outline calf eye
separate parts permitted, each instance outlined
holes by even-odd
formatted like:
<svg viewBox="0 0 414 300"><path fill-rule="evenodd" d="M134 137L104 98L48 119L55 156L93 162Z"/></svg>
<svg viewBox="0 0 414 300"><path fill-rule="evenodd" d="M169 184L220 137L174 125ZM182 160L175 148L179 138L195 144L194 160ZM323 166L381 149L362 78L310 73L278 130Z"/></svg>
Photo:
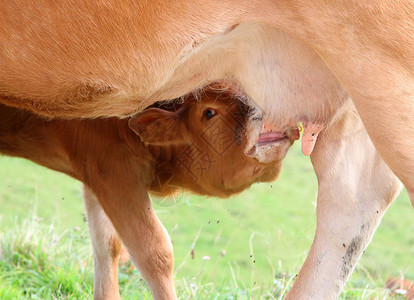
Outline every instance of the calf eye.
<svg viewBox="0 0 414 300"><path fill-rule="evenodd" d="M204 112L204 114L207 119L208 120L209 120L214 116L216 115L216 110L209 108L210 109L206 109Z"/></svg>

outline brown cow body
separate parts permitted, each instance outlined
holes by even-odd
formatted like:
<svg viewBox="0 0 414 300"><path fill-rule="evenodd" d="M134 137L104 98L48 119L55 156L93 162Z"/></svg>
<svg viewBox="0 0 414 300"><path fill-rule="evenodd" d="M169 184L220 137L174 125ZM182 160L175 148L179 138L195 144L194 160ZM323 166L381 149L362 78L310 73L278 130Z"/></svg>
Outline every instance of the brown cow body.
<svg viewBox="0 0 414 300"><path fill-rule="evenodd" d="M155 296L162 298L171 298L174 294L172 279L172 249L167 235L153 212L146 191L164 195L170 194L180 187L200 194L226 197L241 191L257 181L269 181L275 179L280 172L281 162L293 140L299 136L296 129L288 136L276 137L270 132L261 134L266 145L255 145L255 153L265 150L270 161L262 163L255 158L246 155L250 135L256 137L250 130L262 129L260 114L222 92L207 91L200 93L198 102L193 96L186 97L183 103L175 103L176 107L169 104L169 110L153 107L128 120L115 118L87 120L48 120L40 118L32 113L0 105L0 153L12 156L24 157L44 166L67 174L85 183L85 204L94 247L95 269L95 281L94 294L96 298L119 298L117 278L117 262L120 249L120 241L112 223L118 229ZM114 214L113 207L129 207L123 196L131 200L130 195L135 195L135 205L141 208L134 215L140 234L131 241L122 236L122 226L132 226L123 222L123 215ZM140 247L134 247L130 243L137 243Z"/></svg>
<svg viewBox="0 0 414 300"><path fill-rule="evenodd" d="M374 231L382 214L395 195L395 180L377 155L376 150L407 188L414 200L414 159L411 152L414 146L414 8L412 1L354 1L290 0L166 1L40 1L32 2L13 0L2 3L0 13L0 102L54 117L89 117L133 114L160 99L173 99L217 80L227 80L245 93L248 99L260 105L281 132L300 121L305 124L305 136L312 135L311 129L324 126L311 157L319 181L317 233L309 255L293 287L287 297L291 299L330 299L337 296ZM350 95L375 147L373 148L358 118L352 119L345 111ZM132 221L134 209L130 209L123 219ZM316 138L305 148L308 155L313 148ZM131 229L124 228L126 234L132 239ZM377 189L380 183L389 190Z"/></svg>

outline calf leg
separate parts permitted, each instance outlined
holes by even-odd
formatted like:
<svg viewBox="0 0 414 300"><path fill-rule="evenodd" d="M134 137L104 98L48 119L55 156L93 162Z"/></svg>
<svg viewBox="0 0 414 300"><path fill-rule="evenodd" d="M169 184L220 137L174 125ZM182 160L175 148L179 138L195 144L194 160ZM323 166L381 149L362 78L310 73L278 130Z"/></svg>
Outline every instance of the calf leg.
<svg viewBox="0 0 414 300"><path fill-rule="evenodd" d="M176 299L173 278L173 254L172 245L168 235L165 229L156 216L145 188L139 181L131 181L125 178L111 178L107 177L99 183L94 180L100 180L98 175L91 183L92 187L97 186L94 190L98 197L100 203L106 214L109 218L129 252L134 262L147 282L153 295L154 299Z"/></svg>
<svg viewBox="0 0 414 300"><path fill-rule="evenodd" d="M120 252L121 242L111 222L106 215L96 197L90 189L84 186L84 199L88 224L92 241L94 262L94 299L120 299L118 284L118 261Z"/></svg>
<svg viewBox="0 0 414 300"><path fill-rule="evenodd" d="M333 299L337 297L354 268L359 258L369 243L376 228L388 206L396 197L401 187L400 183L379 156L369 139L367 134L358 117L351 109L340 115L333 123L320 137L311 158L318 180L319 188L317 206L317 221L316 234L309 254L297 277L296 281L285 299Z"/></svg>

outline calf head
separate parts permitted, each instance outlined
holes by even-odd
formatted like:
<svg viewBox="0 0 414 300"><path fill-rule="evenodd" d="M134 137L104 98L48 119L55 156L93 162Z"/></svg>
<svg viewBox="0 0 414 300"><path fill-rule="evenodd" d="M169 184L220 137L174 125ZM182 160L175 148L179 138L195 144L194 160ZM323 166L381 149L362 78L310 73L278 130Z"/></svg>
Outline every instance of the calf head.
<svg viewBox="0 0 414 300"><path fill-rule="evenodd" d="M181 187L200 194L213 195L224 197L240 192L255 182L275 180L280 172L282 160L285 156L289 147L298 136L297 130L288 130L284 133L276 133L263 124L262 114L259 109L249 106L239 99L233 92L207 88L198 94L186 96L180 104L176 103L165 106L151 107L129 120L129 126L141 139L155 158L156 162L155 178L151 185L150 189L161 194L167 194L177 187Z"/></svg>

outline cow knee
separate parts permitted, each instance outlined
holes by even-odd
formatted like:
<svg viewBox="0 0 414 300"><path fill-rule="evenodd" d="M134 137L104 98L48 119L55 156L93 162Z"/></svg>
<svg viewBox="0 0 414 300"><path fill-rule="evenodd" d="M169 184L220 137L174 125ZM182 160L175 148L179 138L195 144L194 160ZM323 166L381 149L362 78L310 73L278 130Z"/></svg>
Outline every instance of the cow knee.
<svg viewBox="0 0 414 300"><path fill-rule="evenodd" d="M109 255L112 261L118 261L120 254L122 245L120 240L117 236L113 236L109 239L108 244Z"/></svg>
<svg viewBox="0 0 414 300"><path fill-rule="evenodd" d="M163 245L160 244L156 245L152 245L153 247L149 248L143 253L139 253L139 257L137 260L138 265L142 273L146 275L146 277L151 278L157 278L171 275L173 271L174 260L173 253L173 249L171 243L166 243Z"/></svg>
<svg viewBox="0 0 414 300"><path fill-rule="evenodd" d="M122 244L118 236L114 235L112 235L106 239L102 239L101 243L96 243L94 246L94 251L95 261L100 264L111 264L118 261L121 250L121 248Z"/></svg>
<svg viewBox="0 0 414 300"><path fill-rule="evenodd" d="M171 243L169 243L169 244L154 253L154 264L161 274L172 274L173 270L174 260L173 253L173 249Z"/></svg>

